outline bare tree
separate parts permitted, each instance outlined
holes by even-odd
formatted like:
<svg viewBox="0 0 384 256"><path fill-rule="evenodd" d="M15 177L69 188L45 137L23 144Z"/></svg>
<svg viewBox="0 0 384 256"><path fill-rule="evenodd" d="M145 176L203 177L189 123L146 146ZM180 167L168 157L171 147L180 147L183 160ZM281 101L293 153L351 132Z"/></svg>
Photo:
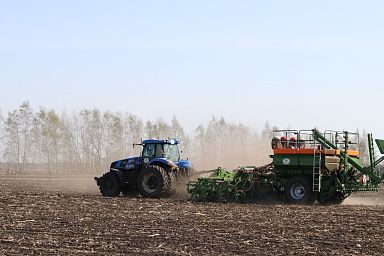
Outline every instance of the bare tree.
<svg viewBox="0 0 384 256"><path fill-rule="evenodd" d="M139 150L136 146L136 150L132 147L133 143L137 143L141 141L143 139L144 135L144 125L142 120L136 116L129 113L125 113L124 115L123 122L124 136L123 134L124 142L124 154L127 155L137 155Z"/></svg>
<svg viewBox="0 0 384 256"><path fill-rule="evenodd" d="M77 113L73 113L70 120L68 124L69 125L69 129L68 142L70 143L70 147L74 155L75 159L75 164L74 166L75 170L85 170L86 168L84 161L85 157L84 155L84 151L82 149L82 138L81 133L82 135L81 122L79 117Z"/></svg>
<svg viewBox="0 0 384 256"><path fill-rule="evenodd" d="M176 117L177 116L173 116L173 118L171 122L171 130L169 136L169 137L177 139L181 142L181 146L183 155L190 157L190 155L192 151L191 145L191 141L189 137L186 133L184 129Z"/></svg>
<svg viewBox="0 0 384 256"><path fill-rule="evenodd" d="M20 131L20 127L19 116L17 110L13 111L8 113L4 126L5 126L5 148L4 157L6 161L10 164L11 171L20 172L20 154L21 150Z"/></svg>
<svg viewBox="0 0 384 256"><path fill-rule="evenodd" d="M206 136L205 138L206 131L205 127L201 124L194 131L194 135L192 139L191 146L192 149L189 155L190 158L194 160L195 169L196 168L200 168L198 169L205 167L204 162L203 156L207 156L208 150L206 146Z"/></svg>
<svg viewBox="0 0 384 256"><path fill-rule="evenodd" d="M78 130L74 123L75 116L68 117L64 111L59 118L60 120L59 124L60 132L60 138L59 142L60 154L61 157L60 162L60 171L76 171L76 173L82 169L81 165L82 161L81 152L79 152L79 146Z"/></svg>
<svg viewBox="0 0 384 256"><path fill-rule="evenodd" d="M8 113L7 119L4 124L5 128L4 132L6 146L4 151L4 155L7 161L12 165L14 165L15 170L18 172L24 172L28 161L28 154L30 153L31 143L31 136L33 116L33 111L30 106L29 102L23 102L18 109Z"/></svg>
<svg viewBox="0 0 384 256"><path fill-rule="evenodd" d="M116 113L107 112L103 113L102 122L104 126L104 137L105 139L103 145L104 148L103 151L105 155L105 160L104 162L108 163L115 159L122 158L124 154L123 151L124 147L123 143L124 143L123 135L124 137L123 123L121 113Z"/></svg>
<svg viewBox="0 0 384 256"><path fill-rule="evenodd" d="M42 155L42 164L47 164L48 173L50 174L54 171L58 172L60 148L59 145L61 137L60 126L60 121L59 117L54 110L46 110L41 108L39 112L35 115L34 124L34 129L33 133L38 139L38 144L40 148Z"/></svg>
<svg viewBox="0 0 384 256"><path fill-rule="evenodd" d="M172 129L170 125L165 122L162 118L158 118L155 122L147 121L146 125L145 126L145 132L148 138L159 139L165 139L171 136L172 136L171 131Z"/></svg>
<svg viewBox="0 0 384 256"><path fill-rule="evenodd" d="M357 144L359 150L360 160L363 165L369 165L369 152L367 140L367 132L364 130L360 133L358 129L357 129L356 133L359 134L359 141L358 146Z"/></svg>
<svg viewBox="0 0 384 256"><path fill-rule="evenodd" d="M22 151L22 166L23 172L25 172L28 159L28 155L31 151L31 137L33 125L33 110L30 105L28 101L24 102L23 102L18 111L20 126L20 132Z"/></svg>

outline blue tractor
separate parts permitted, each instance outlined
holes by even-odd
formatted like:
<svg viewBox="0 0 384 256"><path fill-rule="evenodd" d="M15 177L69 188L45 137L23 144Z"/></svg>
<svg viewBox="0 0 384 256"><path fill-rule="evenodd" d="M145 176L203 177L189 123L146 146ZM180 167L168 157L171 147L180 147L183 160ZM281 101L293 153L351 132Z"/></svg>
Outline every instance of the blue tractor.
<svg viewBox="0 0 384 256"><path fill-rule="evenodd" d="M110 171L106 173L101 177L94 177L97 183L103 196L113 197L118 196L122 193L124 195L135 195L139 193L144 197L156 198L169 196L174 192L176 184L181 181L185 181L188 177L194 174L194 172L189 161L181 159L179 147L179 141L171 139L167 140L145 140L138 144L133 144L143 146L142 154L138 157L134 157L116 161L111 164Z"/></svg>

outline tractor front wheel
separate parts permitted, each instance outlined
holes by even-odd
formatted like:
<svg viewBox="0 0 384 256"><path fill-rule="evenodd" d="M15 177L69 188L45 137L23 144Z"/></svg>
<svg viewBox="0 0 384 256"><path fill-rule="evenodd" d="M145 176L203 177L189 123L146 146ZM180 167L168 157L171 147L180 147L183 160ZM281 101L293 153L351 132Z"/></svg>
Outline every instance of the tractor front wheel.
<svg viewBox="0 0 384 256"><path fill-rule="evenodd" d="M141 171L138 180L138 187L140 194L144 197L156 198L168 196L170 193L171 186L171 182L169 177L165 170L161 166L150 165Z"/></svg>
<svg viewBox="0 0 384 256"><path fill-rule="evenodd" d="M313 191L312 188L312 183L309 178L308 178L301 176L296 176L291 178L290 178L285 185L284 192L285 190L285 195L288 202L294 204L313 204L316 200L316 195Z"/></svg>
<svg viewBox="0 0 384 256"><path fill-rule="evenodd" d="M115 197L119 195L121 191L121 187L119 179L116 174L112 172L107 172L109 173L105 173L100 179L99 177L98 183L100 190L103 196L111 197Z"/></svg>

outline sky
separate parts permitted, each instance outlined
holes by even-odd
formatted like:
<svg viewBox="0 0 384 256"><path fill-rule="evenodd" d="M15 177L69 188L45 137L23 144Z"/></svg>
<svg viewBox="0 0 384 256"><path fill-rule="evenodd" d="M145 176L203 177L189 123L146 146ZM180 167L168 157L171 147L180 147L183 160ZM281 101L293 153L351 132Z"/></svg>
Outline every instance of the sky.
<svg viewBox="0 0 384 256"><path fill-rule="evenodd" d="M315 127L322 129L349 130L364 129L384 139L384 121L380 118L384 92L384 1L280 1L232 0L188 1L180 0L100 1L90 0L40 1L0 0L0 109L4 115L27 99L36 110L40 106L68 112L91 108L132 113L146 120L161 117L168 121L175 115L190 132L199 124L208 122L212 116L222 116L231 122L240 122L260 130L267 121L281 128L308 129Z"/></svg>

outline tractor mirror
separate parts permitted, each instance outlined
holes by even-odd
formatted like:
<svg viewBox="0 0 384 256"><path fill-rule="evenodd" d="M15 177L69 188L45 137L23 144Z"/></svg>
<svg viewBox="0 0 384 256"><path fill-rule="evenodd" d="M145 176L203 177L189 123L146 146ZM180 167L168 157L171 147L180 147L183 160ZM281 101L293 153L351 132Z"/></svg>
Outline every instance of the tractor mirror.
<svg viewBox="0 0 384 256"><path fill-rule="evenodd" d="M134 149L136 145L143 146L143 144L141 143L133 143L132 145Z"/></svg>

